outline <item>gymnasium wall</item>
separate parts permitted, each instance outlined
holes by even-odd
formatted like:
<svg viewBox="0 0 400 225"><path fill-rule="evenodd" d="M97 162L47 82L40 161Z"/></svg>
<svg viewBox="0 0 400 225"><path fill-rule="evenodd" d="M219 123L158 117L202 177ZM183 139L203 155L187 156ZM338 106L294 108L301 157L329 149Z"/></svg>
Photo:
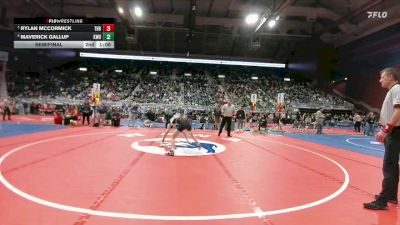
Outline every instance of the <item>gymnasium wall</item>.
<svg viewBox="0 0 400 225"><path fill-rule="evenodd" d="M375 108L380 108L387 90L381 88L379 83L380 71L387 67L396 67L400 66L400 24L398 24L387 28L378 32L341 47L338 50L338 54L339 62L337 68L340 73L349 78L346 82L346 88L340 91L344 94L352 98L365 103Z"/></svg>
<svg viewBox="0 0 400 225"><path fill-rule="evenodd" d="M400 67L400 24L397 24L373 34L336 48L332 45L326 44L319 41L313 40L310 48L299 47L288 66L288 70L289 74L301 73L310 78L316 80L320 87L328 91L335 90L357 101L360 101L374 108L380 108L386 92L379 84L379 72L386 67ZM347 82L343 79L347 77ZM334 85L331 81L335 81Z"/></svg>

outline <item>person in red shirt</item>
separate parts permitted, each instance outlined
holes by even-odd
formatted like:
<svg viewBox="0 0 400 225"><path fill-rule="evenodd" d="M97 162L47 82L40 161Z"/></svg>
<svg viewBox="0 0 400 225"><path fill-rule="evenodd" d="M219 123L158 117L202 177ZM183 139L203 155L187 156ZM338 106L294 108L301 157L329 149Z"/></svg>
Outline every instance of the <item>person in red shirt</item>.
<svg viewBox="0 0 400 225"><path fill-rule="evenodd" d="M59 124L61 125L62 123L63 117L60 112L56 111L54 113L54 124Z"/></svg>

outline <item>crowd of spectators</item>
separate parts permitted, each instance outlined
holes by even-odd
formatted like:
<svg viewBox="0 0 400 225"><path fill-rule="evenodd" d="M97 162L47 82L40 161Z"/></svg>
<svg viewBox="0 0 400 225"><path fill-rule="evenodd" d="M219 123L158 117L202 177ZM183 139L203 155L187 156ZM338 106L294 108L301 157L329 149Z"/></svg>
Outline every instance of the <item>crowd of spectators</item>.
<svg viewBox="0 0 400 225"><path fill-rule="evenodd" d="M54 122L57 124L70 125L85 124L85 116L88 125L103 126L103 125L120 126L121 119L129 117L129 126L141 126L150 127L154 124L166 123L177 112L182 113L196 123L198 129L218 129L221 116L221 104L216 104L213 109L199 110L192 110L190 107L173 109L159 105L155 107L138 103L128 104L117 106L109 104L104 101L95 107L87 100L82 104L73 105L63 104L53 104L49 103L37 104L33 102L30 104L24 104L20 101L8 98L0 101L0 113L4 114L3 119L5 121L5 114L4 105L8 105L12 114L37 114L45 116L54 116ZM281 113L274 112L246 110L240 118L235 113L234 122L238 124L243 121L239 129L243 130L243 127L260 130L262 128L267 129L267 124L292 124L292 128L311 128L315 129L318 122L317 114L313 112L285 111ZM324 126L341 127L349 127L354 126L355 132L364 132L364 135L374 135L377 126L379 121L378 116L372 112L367 113L355 112L340 113L328 110L324 112ZM131 120L131 114L135 115Z"/></svg>
<svg viewBox="0 0 400 225"><path fill-rule="evenodd" d="M54 70L46 76L35 73L20 73L7 76L8 95L19 98L52 99L64 99L83 100L90 97L93 83L101 83L101 95L111 101L118 101L126 99L130 97L132 92L139 82L139 78L134 74L138 72L135 72L133 74L124 72L119 73L114 70L110 70L101 72L97 67L91 67L84 71L80 71L75 68L58 71Z"/></svg>
<svg viewBox="0 0 400 225"><path fill-rule="evenodd" d="M351 104L339 97L325 92L321 90L311 82L301 81L295 81L285 82L282 78L275 76L237 75L232 77L235 79L230 79L223 84L230 99L234 99L234 103L246 106L251 106L251 94L257 94L257 106L265 109L272 110L277 104L277 99L278 93L285 93L285 106L290 110L294 108L304 107L317 108L323 107L330 108L344 108L346 107L351 108Z"/></svg>
<svg viewBox="0 0 400 225"><path fill-rule="evenodd" d="M117 66L110 66L104 69L101 64L86 64L87 71L80 71L77 66L58 70L54 69L45 74L37 73L29 73L7 74L8 93L15 100L15 112L22 114L52 114L60 108L75 105L79 110L85 100L90 99L93 83L99 83L101 87L101 100L110 103L110 113L116 108L122 117L128 116L131 107L138 102L143 106L139 115L144 115L148 108L152 108L158 113L156 119L161 115L166 114L166 108L171 107L175 108L180 107L184 108L196 106L201 106L205 117L212 118L215 105L221 105L225 99L231 99L235 107L243 106L246 111L253 110L250 100L252 94L257 94L257 106L256 110L270 113L275 111L278 93L285 93L285 111L292 112L303 106L316 109L322 107L331 108L349 106L348 102L337 96L325 92L317 88L312 82L304 81L296 81L284 82L281 76L270 74L265 76L259 71L251 71L244 69L207 69L207 67L175 67L158 65L154 66L124 66L121 71L116 72ZM218 77L219 74L224 74L225 78ZM67 100L75 100L75 102L64 102ZM152 103L154 106L145 106ZM58 100L56 104L54 100Z"/></svg>

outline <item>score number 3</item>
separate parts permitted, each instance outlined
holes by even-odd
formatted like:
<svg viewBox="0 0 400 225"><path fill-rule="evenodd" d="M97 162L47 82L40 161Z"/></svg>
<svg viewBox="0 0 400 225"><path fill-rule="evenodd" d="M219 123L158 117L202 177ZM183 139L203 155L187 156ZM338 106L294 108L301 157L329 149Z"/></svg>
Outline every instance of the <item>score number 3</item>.
<svg viewBox="0 0 400 225"><path fill-rule="evenodd" d="M114 32L114 24L103 24L103 32Z"/></svg>

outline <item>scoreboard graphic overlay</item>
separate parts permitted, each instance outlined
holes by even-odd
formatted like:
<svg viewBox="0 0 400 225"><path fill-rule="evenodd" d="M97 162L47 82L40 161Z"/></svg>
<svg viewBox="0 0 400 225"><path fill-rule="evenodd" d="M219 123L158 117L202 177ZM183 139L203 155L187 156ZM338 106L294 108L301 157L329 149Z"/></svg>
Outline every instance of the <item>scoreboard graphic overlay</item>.
<svg viewBox="0 0 400 225"><path fill-rule="evenodd" d="M45 49L49 48L68 49L114 49L114 18L15 18L14 21L15 28L14 37L14 49Z"/></svg>

